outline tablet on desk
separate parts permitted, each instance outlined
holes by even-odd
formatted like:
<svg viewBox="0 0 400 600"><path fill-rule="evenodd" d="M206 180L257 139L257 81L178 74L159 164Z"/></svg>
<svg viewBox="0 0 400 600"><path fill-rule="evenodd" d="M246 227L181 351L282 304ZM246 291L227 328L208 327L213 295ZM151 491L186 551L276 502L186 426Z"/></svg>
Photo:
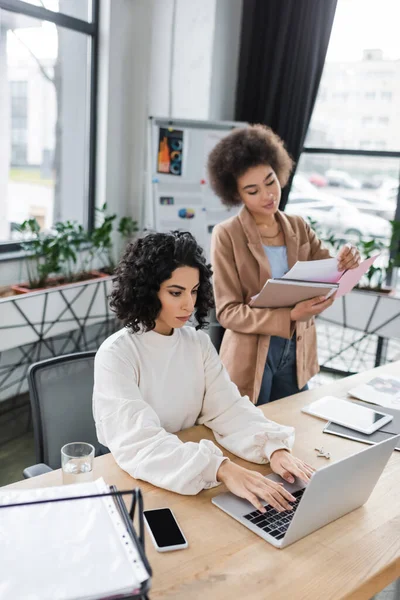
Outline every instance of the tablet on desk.
<svg viewBox="0 0 400 600"><path fill-rule="evenodd" d="M373 410L333 396L326 396L302 408L302 412L331 421L335 423L366 434L370 434L381 428L392 420L394 416Z"/></svg>

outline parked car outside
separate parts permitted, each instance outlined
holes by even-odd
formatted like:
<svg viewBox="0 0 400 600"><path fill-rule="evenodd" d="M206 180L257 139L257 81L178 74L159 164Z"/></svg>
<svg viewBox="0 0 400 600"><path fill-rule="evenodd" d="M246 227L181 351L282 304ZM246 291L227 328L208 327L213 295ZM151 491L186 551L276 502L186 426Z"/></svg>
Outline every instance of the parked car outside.
<svg viewBox="0 0 400 600"><path fill-rule="evenodd" d="M326 170L325 176L328 182L328 186L339 187L350 189L357 189L361 188L361 183L356 179L349 175L346 171L333 169Z"/></svg>
<svg viewBox="0 0 400 600"><path fill-rule="evenodd" d="M387 220L391 220L394 219L396 208L396 200L390 200L387 198L378 196L378 190L368 190L364 189L360 190L347 190L343 189L339 192L341 197L349 201L354 206L360 210L361 212L379 216Z"/></svg>
<svg viewBox="0 0 400 600"><path fill-rule="evenodd" d="M314 186L319 187L324 187L328 185L328 181L327 180L324 176L317 173L312 173L308 178L311 184L312 183Z"/></svg>
<svg viewBox="0 0 400 600"><path fill-rule="evenodd" d="M339 239L356 243L361 238L377 238L389 244L391 233L391 227L388 221L380 217L363 213L345 199L324 193L310 194L291 192L285 210L289 214L301 215L306 221L308 217L318 223L324 236L332 233Z"/></svg>

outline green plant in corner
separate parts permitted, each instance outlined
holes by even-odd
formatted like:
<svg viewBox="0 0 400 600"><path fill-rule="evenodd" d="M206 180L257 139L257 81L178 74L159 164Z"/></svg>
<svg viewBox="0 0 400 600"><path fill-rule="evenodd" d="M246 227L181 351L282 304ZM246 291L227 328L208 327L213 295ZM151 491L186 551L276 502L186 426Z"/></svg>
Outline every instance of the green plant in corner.
<svg viewBox="0 0 400 600"><path fill-rule="evenodd" d="M113 244L112 239L113 223L116 218L116 214L106 215L107 207L106 203L100 208L96 208L96 215L98 222L100 219L100 224L94 228L89 236L89 240L92 247L90 252L91 252L92 259L96 257L100 260L103 272L112 273L115 267L115 262L113 254Z"/></svg>
<svg viewBox="0 0 400 600"><path fill-rule="evenodd" d="M134 220L130 217L122 217L119 222L118 231L121 235L123 239L125 244L131 240L134 234L139 230L137 225L137 221Z"/></svg>
<svg viewBox="0 0 400 600"><path fill-rule="evenodd" d="M116 264L114 256L114 252L112 236L114 222L117 217L116 214L107 215L107 205L105 204L100 208L96 208L96 215L100 223L92 232L89 236L89 240L92 247L89 252L92 262L96 257L102 262L101 270L109 274L113 274ZM117 230L126 244L138 230L137 223L130 217L122 217L119 222Z"/></svg>
<svg viewBox="0 0 400 600"><path fill-rule="evenodd" d="M71 282L79 280L87 273L87 266L84 258L84 247L88 242L88 236L82 225L74 221L68 220L64 222L57 222L54 227L57 233L57 236L63 275L66 282Z"/></svg>
<svg viewBox="0 0 400 600"><path fill-rule="evenodd" d="M315 220L310 217L307 217L307 220L311 228L317 235L327 246L330 251L334 254L338 252L344 241L340 238L337 238L331 230L325 231L321 225Z"/></svg>
<svg viewBox="0 0 400 600"><path fill-rule="evenodd" d="M61 269L60 260L60 248L57 236L53 234L48 234L41 232L39 224L35 218L24 220L22 224L16 227L17 231L24 235L25 239L20 243L21 247L27 252L26 263L29 285L30 289L36 289L45 287L50 275L59 273Z"/></svg>
<svg viewBox="0 0 400 600"><path fill-rule="evenodd" d="M383 287L386 277L386 272L390 265L372 264L370 268L363 278L367 282L367 286L361 283L360 288L366 287L372 290L379 290ZM358 245L362 258L367 259L387 249L387 245L383 241L372 238L373 239L360 238Z"/></svg>

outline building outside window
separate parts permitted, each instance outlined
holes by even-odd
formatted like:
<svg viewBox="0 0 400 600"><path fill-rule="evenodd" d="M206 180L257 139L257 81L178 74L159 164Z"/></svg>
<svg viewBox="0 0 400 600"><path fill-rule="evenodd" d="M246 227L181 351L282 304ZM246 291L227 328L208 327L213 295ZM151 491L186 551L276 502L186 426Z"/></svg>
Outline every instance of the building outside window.
<svg viewBox="0 0 400 600"><path fill-rule="evenodd" d="M305 202L303 212L299 212L299 194L310 194L310 188L304 189L306 184L312 184L315 203L328 204L336 198L345 214L347 205L347 223L337 220L344 238L349 233L374 232L384 240L388 240L392 231L388 221L395 218L398 201L400 162L400 48L398 41L398 23L400 19L400 3L396 0L381 0L379 12L373 3L362 0L339 0L320 87L305 143L305 147L299 163L286 210L308 216ZM357 23L357 27L348 28L349 22ZM323 215L318 218L324 224ZM371 220L375 219L376 229ZM295 197L296 204L290 202Z"/></svg>

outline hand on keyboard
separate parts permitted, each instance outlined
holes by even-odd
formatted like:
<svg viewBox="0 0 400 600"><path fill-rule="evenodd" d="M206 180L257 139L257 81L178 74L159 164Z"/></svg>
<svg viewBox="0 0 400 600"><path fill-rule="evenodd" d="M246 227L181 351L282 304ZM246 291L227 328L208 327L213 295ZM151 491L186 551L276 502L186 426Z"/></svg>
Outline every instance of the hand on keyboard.
<svg viewBox="0 0 400 600"><path fill-rule="evenodd" d="M279 449L274 452L270 458L270 465L272 470L288 482L292 483L296 480L293 478L297 477L307 484L315 469L314 468L298 458L289 453L287 450Z"/></svg>
<svg viewBox="0 0 400 600"><path fill-rule="evenodd" d="M247 499L250 503L262 513L266 512L262 502L266 502L280 512L287 510L291 510L292 506L289 502L294 502L295 498L284 488L282 484L271 481L259 473L239 466L230 461L224 461L219 468L217 474L217 479L225 484L230 491L239 497Z"/></svg>

